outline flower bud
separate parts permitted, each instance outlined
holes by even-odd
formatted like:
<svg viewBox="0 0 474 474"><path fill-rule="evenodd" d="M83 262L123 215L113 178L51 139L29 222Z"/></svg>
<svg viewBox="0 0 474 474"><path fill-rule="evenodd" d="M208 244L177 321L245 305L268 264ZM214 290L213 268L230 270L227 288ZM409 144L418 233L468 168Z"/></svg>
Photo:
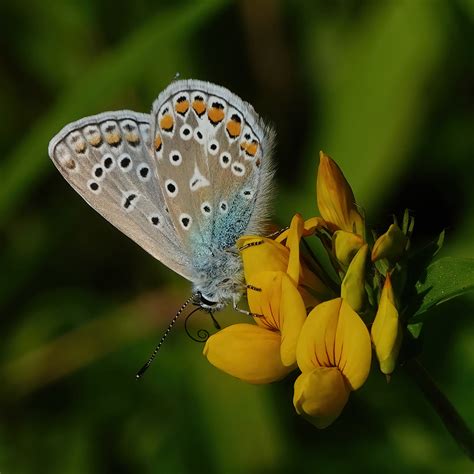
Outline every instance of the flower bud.
<svg viewBox="0 0 474 474"><path fill-rule="evenodd" d="M407 243L407 237L398 226L397 224L392 224L386 232L378 238L374 245L371 256L372 262L385 258L392 262L395 262L399 260L405 251Z"/></svg>
<svg viewBox="0 0 474 474"><path fill-rule="evenodd" d="M395 304L394 294L389 274L387 274L375 319L371 329L371 337L380 366L382 373L389 375L394 371L402 340L402 328L400 324L399 317Z"/></svg>
<svg viewBox="0 0 474 474"><path fill-rule="evenodd" d="M364 245L364 240L358 235L347 231L337 230L333 235L332 239L333 247L333 251L337 259L343 266L347 267L351 262L353 258L361 247Z"/></svg>
<svg viewBox="0 0 474 474"><path fill-rule="evenodd" d="M352 307L354 311L358 312L362 310L365 304L366 298L365 281L366 269L366 265L368 253L368 245L366 244L360 248L352 260L349 266L341 285L341 297Z"/></svg>
<svg viewBox="0 0 474 474"><path fill-rule="evenodd" d="M349 184L337 164L328 156L320 151L320 162L317 177L317 203L321 215L328 225L334 230L340 229L348 232L352 232L362 236L364 235L364 221L357 208L353 192Z"/></svg>

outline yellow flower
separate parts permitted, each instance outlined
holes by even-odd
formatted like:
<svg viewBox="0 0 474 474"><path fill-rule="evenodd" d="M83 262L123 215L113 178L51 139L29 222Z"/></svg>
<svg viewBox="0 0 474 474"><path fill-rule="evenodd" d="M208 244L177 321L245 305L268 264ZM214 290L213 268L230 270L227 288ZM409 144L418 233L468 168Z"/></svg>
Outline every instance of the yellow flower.
<svg viewBox="0 0 474 474"><path fill-rule="evenodd" d="M365 280L368 251L368 245L366 244L360 248L352 260L349 266L341 285L341 295L356 312L361 311L364 307L366 299Z"/></svg>
<svg viewBox="0 0 474 474"><path fill-rule="evenodd" d="M402 328L399 319L399 315L395 303L394 293L391 283L390 275L387 273L378 308L371 330L371 334L372 340L382 373L389 375L394 371L402 340Z"/></svg>
<svg viewBox="0 0 474 474"><path fill-rule="evenodd" d="M317 177L317 200L319 211L332 232L338 229L364 236L364 221L357 208L355 198L351 188L337 164L328 156L320 151L320 162Z"/></svg>
<svg viewBox="0 0 474 474"><path fill-rule="evenodd" d="M386 232L378 238L374 245L371 256L372 262L385 258L392 262L398 261L405 251L408 240L406 236L398 226L397 224L392 224Z"/></svg>
<svg viewBox="0 0 474 474"><path fill-rule="evenodd" d="M258 325L246 324L238 324L227 327L209 338L204 349L204 354L213 365L231 375L251 383L267 383L281 379L296 367L296 345L300 331L306 317L306 307L302 296L298 290L298 285L302 272L300 266L299 243L304 231L304 224L301 216L297 215L293 218L287 238L287 246L269 239L249 235L238 240L239 247L244 247L255 241L262 242L258 245L246 247L242 252L246 282L249 286L248 297L250 312L261 316L253 318Z"/></svg>
<svg viewBox="0 0 474 474"><path fill-rule="evenodd" d="M241 254L243 262L245 279L248 284L258 287L254 280L255 276L264 271L281 271L287 273L297 285L307 307L312 307L324 300L330 299L334 296L332 292L315 273L308 268L301 256L299 246L302 237L314 234L316 228L324 226L324 221L320 218L313 218L303 221L301 215L296 214L293 218L289 229L278 236L275 240L258 236L244 236L237 241L238 247L248 246ZM248 291L250 306L253 292ZM257 310L252 312L260 314Z"/></svg>
<svg viewBox="0 0 474 474"><path fill-rule="evenodd" d="M371 359L371 345L369 333L364 323L350 305L340 297L320 304L310 312L301 331L297 347L297 362L302 373L296 381L293 401L297 413L302 415L319 428L327 427L338 417L347 402L350 391L360 389L369 374Z"/></svg>

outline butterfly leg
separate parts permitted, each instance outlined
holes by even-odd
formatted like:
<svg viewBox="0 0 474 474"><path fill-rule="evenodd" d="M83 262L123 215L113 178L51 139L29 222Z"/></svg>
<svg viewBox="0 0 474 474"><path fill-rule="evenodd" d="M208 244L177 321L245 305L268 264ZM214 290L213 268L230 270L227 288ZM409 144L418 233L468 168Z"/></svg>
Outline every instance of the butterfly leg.
<svg viewBox="0 0 474 474"><path fill-rule="evenodd" d="M281 234L287 231L287 230L291 227L287 226L270 234L266 236L266 238L273 239L277 237Z"/></svg>
<svg viewBox="0 0 474 474"><path fill-rule="evenodd" d="M247 283L246 288L254 291L261 292L262 290L262 289L249 284L248 285Z"/></svg>
<svg viewBox="0 0 474 474"><path fill-rule="evenodd" d="M238 251L242 251L248 248L256 246L263 244L264 240L261 241L257 241L251 242L242 246L238 248ZM266 236L266 238L274 238L285 232L289 229L288 225L287 227L281 229Z"/></svg>
<svg viewBox="0 0 474 474"><path fill-rule="evenodd" d="M233 303L233 309L238 312L242 314L244 314L251 317L261 318L265 316L260 314L259 314L248 311L238 307L236 298L234 298Z"/></svg>
<svg viewBox="0 0 474 474"><path fill-rule="evenodd" d="M220 330L221 328L220 324L219 323L214 316L213 312L210 311L209 313L214 325L217 330Z"/></svg>
<svg viewBox="0 0 474 474"><path fill-rule="evenodd" d="M243 246L238 248L238 252L239 250L240 252L248 248L256 246L263 244L263 241L256 241L243 245Z"/></svg>

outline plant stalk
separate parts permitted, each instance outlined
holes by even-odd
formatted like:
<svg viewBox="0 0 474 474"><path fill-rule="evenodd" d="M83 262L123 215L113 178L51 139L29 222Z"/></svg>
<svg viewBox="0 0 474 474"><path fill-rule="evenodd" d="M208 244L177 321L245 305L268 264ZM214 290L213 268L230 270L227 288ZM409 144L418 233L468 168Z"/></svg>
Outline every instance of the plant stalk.
<svg viewBox="0 0 474 474"><path fill-rule="evenodd" d="M474 460L474 434L452 404L442 392L420 362L416 359L412 358L405 363L404 368L414 381L438 415L448 431L460 447L467 455L472 460Z"/></svg>

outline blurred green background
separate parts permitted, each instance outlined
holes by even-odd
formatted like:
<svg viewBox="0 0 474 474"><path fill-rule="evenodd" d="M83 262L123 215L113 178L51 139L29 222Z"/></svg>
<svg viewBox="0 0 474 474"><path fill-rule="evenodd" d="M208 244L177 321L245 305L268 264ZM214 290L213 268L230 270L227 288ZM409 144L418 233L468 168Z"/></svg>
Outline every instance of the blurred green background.
<svg viewBox="0 0 474 474"><path fill-rule="evenodd" d="M181 326L172 334L154 365L140 383L134 380L135 371L143 364L176 309L189 294L189 284L158 263L99 216L62 179L47 156L47 141L66 123L104 110L125 109L148 111L154 98L176 76L207 80L224 85L253 104L257 111L275 126L279 137L275 157L278 168L275 219L284 225L297 210L307 217L316 214L314 188L317 153L321 148L338 161L352 185L360 205L365 208L369 224L382 232L394 214L409 206L416 216L416 238L420 241L433 238L445 227L448 233L443 255L473 256L474 211L473 162L474 140L474 4L473 0L325 1L134 1L23 0L2 3L0 62L1 151L0 168L0 310L1 318L0 473L26 473L353 473L467 473L473 469L402 369L396 373L388 386L375 369L365 386L353 395L342 416L329 429L318 431L296 415L292 406L292 377L277 385L251 386L216 371L201 355L202 346L189 340ZM448 302L434 311L425 327L422 361L470 425L474 426L474 327L474 297ZM217 316L224 326L241 319L230 310ZM194 319L194 329L210 326L204 314Z"/></svg>

